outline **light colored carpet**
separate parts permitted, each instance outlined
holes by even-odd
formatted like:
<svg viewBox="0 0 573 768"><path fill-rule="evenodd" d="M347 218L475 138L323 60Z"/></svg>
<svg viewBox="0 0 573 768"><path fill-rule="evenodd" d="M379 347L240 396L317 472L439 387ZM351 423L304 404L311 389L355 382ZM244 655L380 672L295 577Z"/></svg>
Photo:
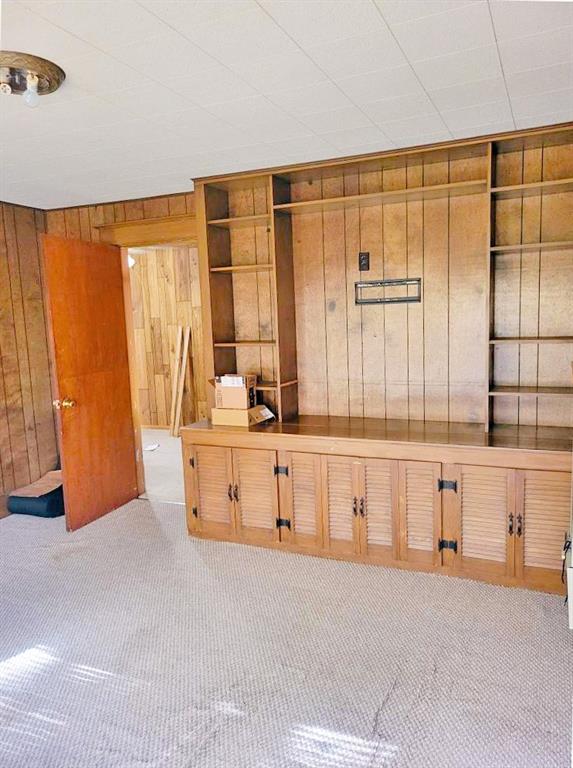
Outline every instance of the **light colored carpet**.
<svg viewBox="0 0 573 768"><path fill-rule="evenodd" d="M217 542L201 542L187 538L182 507L136 501L74 534L65 534L63 522L13 515L0 522L0 766L10 768L565 768L569 761L573 656L563 601L555 597L441 577L318 559Z"/></svg>
<svg viewBox="0 0 573 768"><path fill-rule="evenodd" d="M146 496L153 501L164 501L184 503L184 489L181 439L172 437L166 429L142 429L142 439L143 449L147 445L159 444L158 448L152 451L143 450L143 456L146 490Z"/></svg>

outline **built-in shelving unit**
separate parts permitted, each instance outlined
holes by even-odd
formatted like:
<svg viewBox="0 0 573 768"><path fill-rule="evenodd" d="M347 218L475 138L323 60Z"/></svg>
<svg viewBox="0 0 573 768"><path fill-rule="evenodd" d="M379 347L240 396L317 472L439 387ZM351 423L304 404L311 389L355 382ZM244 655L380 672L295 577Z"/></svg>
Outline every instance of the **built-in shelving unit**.
<svg viewBox="0 0 573 768"><path fill-rule="evenodd" d="M490 329L486 355L489 382L486 400L486 427L500 420L521 423L539 423L539 405L531 405L531 401L542 402L546 418L568 422L567 411L561 411L558 403L573 397L572 361L564 350L573 343L573 323L570 298L573 273L573 131L565 128L562 133L554 132L521 139L496 140L491 143L491 178L489 272L487 298L490 308ZM558 405L548 405L549 398ZM555 386L545 386L548 381Z"/></svg>
<svg viewBox="0 0 573 768"><path fill-rule="evenodd" d="M573 314L567 306L573 268L573 127L568 126L451 144L198 180L197 189L202 277L209 287L204 320L208 338L207 374L257 373L259 398L283 421L301 413L396 418L448 418L491 424L540 425L572 421L558 403L570 397L572 381L568 345L573 345ZM422 301L416 304L379 307L354 305L356 281L383 279L422 278ZM370 272L358 270L358 252L369 252ZM484 327L485 345L476 345L476 334Z"/></svg>

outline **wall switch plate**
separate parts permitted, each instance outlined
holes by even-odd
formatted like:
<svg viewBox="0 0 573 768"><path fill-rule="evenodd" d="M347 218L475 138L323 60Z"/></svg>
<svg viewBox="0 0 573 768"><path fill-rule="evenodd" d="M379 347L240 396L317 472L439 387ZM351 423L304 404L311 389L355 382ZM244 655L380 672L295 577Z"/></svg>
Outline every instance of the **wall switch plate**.
<svg viewBox="0 0 573 768"><path fill-rule="evenodd" d="M369 252L359 252L359 271L368 271L370 268L370 256Z"/></svg>

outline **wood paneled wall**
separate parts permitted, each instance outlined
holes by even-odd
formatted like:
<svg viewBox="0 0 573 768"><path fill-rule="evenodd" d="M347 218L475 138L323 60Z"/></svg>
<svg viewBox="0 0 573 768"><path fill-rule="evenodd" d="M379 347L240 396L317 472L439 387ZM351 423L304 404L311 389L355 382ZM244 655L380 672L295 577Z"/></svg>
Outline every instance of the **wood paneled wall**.
<svg viewBox="0 0 573 768"><path fill-rule="evenodd" d="M206 417L206 402L201 315L201 296L200 292L197 247L180 247L131 249L130 253L136 261L130 273L137 367L136 372L140 418L143 425L168 426L170 419L173 369L178 325L191 327L191 366L188 370L182 408L182 424Z"/></svg>
<svg viewBox="0 0 573 768"><path fill-rule="evenodd" d="M46 228L49 233L65 237L97 242L99 238L98 226L123 222L195 213L194 193L192 193L88 206L46 211Z"/></svg>
<svg viewBox="0 0 573 768"><path fill-rule="evenodd" d="M486 256L488 244L488 195L473 195L352 208L293 216L293 240L300 414L313 414L465 422L483 422L484 352ZM291 184L291 196L294 201L486 178L486 156L466 158L363 173L351 170L310 183L303 181ZM365 279L422 277L422 303L410 304L356 306L354 300L354 282ZM358 252L370 252L370 271L358 272Z"/></svg>
<svg viewBox="0 0 573 768"><path fill-rule="evenodd" d="M42 281L39 238L44 226L44 212L0 202L0 498L12 490L35 480L44 473L55 468L57 461L57 448L53 413Z"/></svg>

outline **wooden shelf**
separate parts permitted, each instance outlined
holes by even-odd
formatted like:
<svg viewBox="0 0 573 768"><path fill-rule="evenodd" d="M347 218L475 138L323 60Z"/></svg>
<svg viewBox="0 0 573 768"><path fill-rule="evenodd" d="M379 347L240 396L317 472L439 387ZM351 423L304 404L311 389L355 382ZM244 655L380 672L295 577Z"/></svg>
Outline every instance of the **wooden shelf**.
<svg viewBox="0 0 573 768"><path fill-rule="evenodd" d="M503 199L524 196L559 193L573 191L573 178L537 182L491 188L491 193L496 195L497 199Z"/></svg>
<svg viewBox="0 0 573 768"><path fill-rule="evenodd" d="M373 205L404 202L481 193L487 191L487 184L485 180L476 180L420 187L391 191L379 192L345 196L275 205L273 210L278 213L305 213L344 209L350 207L364 207Z"/></svg>
<svg viewBox="0 0 573 768"><path fill-rule="evenodd" d="M233 228L253 226L262 226L266 225L270 226L270 214L258 214L257 215L241 216L210 220L207 222L209 226L215 226L228 229Z"/></svg>
<svg viewBox="0 0 573 768"><path fill-rule="evenodd" d="M505 337L490 339L490 345L521 344L573 344L573 337L569 336L561 336L557 337Z"/></svg>
<svg viewBox="0 0 573 768"><path fill-rule="evenodd" d="M245 347L253 346L255 347L272 346L277 343L273 340L240 340L242 341L222 342L214 343L214 348L222 348Z"/></svg>
<svg viewBox="0 0 573 768"><path fill-rule="evenodd" d="M276 381L261 381L256 385L256 389L260 391L271 391L288 387L294 385L298 383L297 379L290 381L286 382L282 382L279 387Z"/></svg>
<svg viewBox="0 0 573 768"><path fill-rule="evenodd" d="M573 248L573 240L565 240L567 241L544 242L519 244L507 245L493 246L489 249L493 254L500 253L507 253L527 251L548 250L560 250Z"/></svg>
<svg viewBox="0 0 573 768"><path fill-rule="evenodd" d="M517 386L493 386L489 392L489 396L508 396L513 397L530 396L537 397L541 396L564 397L573 397L573 387L539 387Z"/></svg>
<svg viewBox="0 0 573 768"><path fill-rule="evenodd" d="M271 271L274 265L266 263L266 264L235 265L219 267L211 267L210 270L213 273L248 273L266 271Z"/></svg>

